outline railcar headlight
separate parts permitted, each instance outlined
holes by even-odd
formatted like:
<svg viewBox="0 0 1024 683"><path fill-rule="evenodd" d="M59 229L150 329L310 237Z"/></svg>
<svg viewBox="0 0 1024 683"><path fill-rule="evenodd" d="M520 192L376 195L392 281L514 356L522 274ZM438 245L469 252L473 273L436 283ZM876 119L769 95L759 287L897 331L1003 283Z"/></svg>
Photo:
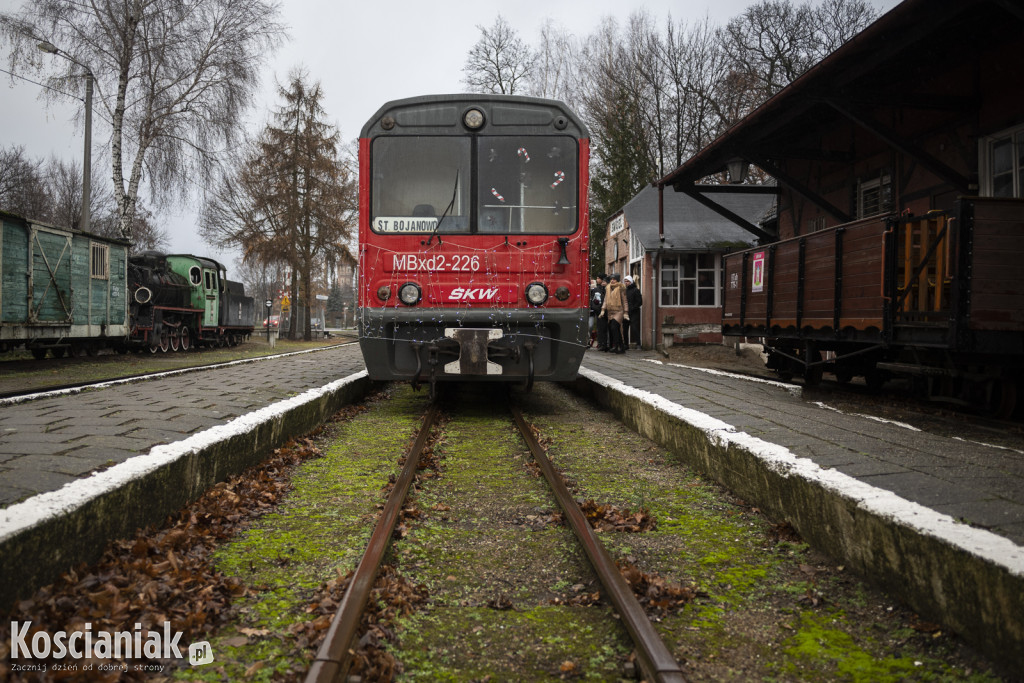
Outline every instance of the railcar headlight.
<svg viewBox="0 0 1024 683"><path fill-rule="evenodd" d="M478 129L484 124L484 116L481 110L474 108L467 110L464 116L464 123L468 129Z"/></svg>
<svg viewBox="0 0 1024 683"><path fill-rule="evenodd" d="M414 283L404 283L399 290L399 298L403 304L410 306L417 304L421 299L422 296L420 287Z"/></svg>
<svg viewBox="0 0 1024 683"><path fill-rule="evenodd" d="M391 296L391 290L390 286L383 285L378 288L377 293L378 298L383 301L387 301Z"/></svg>
<svg viewBox="0 0 1024 683"><path fill-rule="evenodd" d="M526 298L529 303L535 306L539 306L545 303L548 298L548 291L545 285L539 282L535 282L527 285L525 292Z"/></svg>

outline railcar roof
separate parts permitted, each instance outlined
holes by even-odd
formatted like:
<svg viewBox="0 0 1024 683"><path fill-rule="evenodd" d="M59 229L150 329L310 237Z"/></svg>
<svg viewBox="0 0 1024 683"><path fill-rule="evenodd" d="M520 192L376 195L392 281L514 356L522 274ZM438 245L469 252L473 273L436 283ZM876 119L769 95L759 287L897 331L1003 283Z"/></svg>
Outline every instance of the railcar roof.
<svg viewBox="0 0 1024 683"><path fill-rule="evenodd" d="M366 123L360 133L361 138L369 137L381 119L388 113L416 107L427 107L431 105L462 104L468 107L475 104L485 109L492 109L503 104L527 104L550 108L564 115L569 121L580 138L589 138L589 131L580 118L564 103L557 100L523 96L488 94L433 94L395 100L385 103ZM458 110L446 125L458 126L462 111Z"/></svg>

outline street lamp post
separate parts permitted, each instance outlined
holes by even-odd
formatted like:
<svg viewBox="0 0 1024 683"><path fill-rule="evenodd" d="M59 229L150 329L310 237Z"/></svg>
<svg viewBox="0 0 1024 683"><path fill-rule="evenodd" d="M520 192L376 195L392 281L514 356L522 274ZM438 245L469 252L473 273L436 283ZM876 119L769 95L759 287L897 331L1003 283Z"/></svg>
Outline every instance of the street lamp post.
<svg viewBox="0 0 1024 683"><path fill-rule="evenodd" d="M42 51L60 56L81 67L85 70L86 85L85 96L85 115L84 138L82 204L80 218L80 229L87 232L90 227L91 179L91 138L92 116L92 102L94 83L94 77L89 67L75 59L48 41L42 41L36 46Z"/></svg>

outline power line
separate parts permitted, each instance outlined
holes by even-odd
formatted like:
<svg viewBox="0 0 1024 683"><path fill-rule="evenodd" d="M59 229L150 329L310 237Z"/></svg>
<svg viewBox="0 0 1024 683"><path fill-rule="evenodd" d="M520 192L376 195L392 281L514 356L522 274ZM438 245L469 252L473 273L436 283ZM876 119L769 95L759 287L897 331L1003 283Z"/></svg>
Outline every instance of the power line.
<svg viewBox="0 0 1024 683"><path fill-rule="evenodd" d="M0 68L0 72L5 73L15 78L26 81L47 89L77 100L84 103L84 98L68 93L52 87L46 84L38 82L28 78Z"/></svg>

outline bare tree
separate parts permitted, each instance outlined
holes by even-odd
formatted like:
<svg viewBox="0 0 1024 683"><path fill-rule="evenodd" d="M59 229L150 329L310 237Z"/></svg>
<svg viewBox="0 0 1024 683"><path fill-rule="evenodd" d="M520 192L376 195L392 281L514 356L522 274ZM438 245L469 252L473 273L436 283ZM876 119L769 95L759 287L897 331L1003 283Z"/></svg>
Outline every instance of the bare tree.
<svg viewBox="0 0 1024 683"><path fill-rule="evenodd" d="M812 9L816 34L816 55L817 61L824 58L865 28L877 18L878 14L874 7L865 0L822 0L821 4Z"/></svg>
<svg viewBox="0 0 1024 683"><path fill-rule="evenodd" d="M278 93L286 103L274 113L274 123L266 126L260 136L252 141L218 180L209 194L203 213L201 232L207 241L218 246L242 246L243 259L267 263L284 260L293 270L291 300L296 310L307 307L313 296L312 274L319 271L327 258L340 252L352 227L357 205L357 182L351 168L340 159L338 146L339 134L335 127L324 122L323 95L319 82L308 84L306 73L294 72L287 87L278 87ZM312 338L307 314L303 319L305 340ZM289 334L294 338L296 330L293 326Z"/></svg>
<svg viewBox="0 0 1024 683"><path fill-rule="evenodd" d="M571 105L576 98L574 90L578 79L576 73L579 67L574 57L580 53L577 39L562 27L557 25L549 18L541 25L539 46L534 53L534 68L530 71L528 93L535 96L561 100Z"/></svg>
<svg viewBox="0 0 1024 683"><path fill-rule="evenodd" d="M877 16L875 10L864 0L825 0L815 7L809 2L795 5L789 0L761 0L727 23L721 34L722 49L732 57L733 86L740 83L753 89L747 97L756 106L778 92L812 66L862 30ZM740 115L746 114L752 106L740 107Z"/></svg>
<svg viewBox="0 0 1024 683"><path fill-rule="evenodd" d="M50 202L42 177L41 162L28 159L22 146L13 146L0 149L0 210L7 211L28 218L45 221L48 219L48 207Z"/></svg>
<svg viewBox="0 0 1024 683"><path fill-rule="evenodd" d="M62 91L76 90L72 82L87 68L96 79L97 116L109 127L114 199L118 205L120 234L131 241L140 185L145 176L157 204L187 195L193 189L192 182L209 174L222 150L236 138L242 112L249 106L262 62L284 37L275 0L92 0L86 4L75 0L28 0L20 14L3 16L0 25L12 42L9 60L14 69L41 70L51 74L48 84ZM41 60L35 44L42 40L52 43L65 58Z"/></svg>
<svg viewBox="0 0 1024 683"><path fill-rule="evenodd" d="M722 33L723 50L734 58L734 70L750 77L758 99L762 101L778 92L812 65L817 53L815 39L813 14L808 3L795 6L789 0L760 0L727 23Z"/></svg>
<svg viewBox="0 0 1024 683"><path fill-rule="evenodd" d="M473 92L503 94L516 94L522 92L533 70L536 58L531 49L500 14L490 28L477 26L482 36L470 50L466 64L463 68L464 77L463 81Z"/></svg>

